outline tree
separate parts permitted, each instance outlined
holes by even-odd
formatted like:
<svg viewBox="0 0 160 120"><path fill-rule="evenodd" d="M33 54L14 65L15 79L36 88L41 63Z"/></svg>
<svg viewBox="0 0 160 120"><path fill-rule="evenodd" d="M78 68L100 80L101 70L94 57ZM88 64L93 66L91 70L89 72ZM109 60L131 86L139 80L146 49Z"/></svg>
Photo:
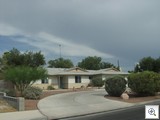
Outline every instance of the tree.
<svg viewBox="0 0 160 120"><path fill-rule="evenodd" d="M9 66L13 65L11 66L20 65L21 65L23 60L20 55L20 51L18 51L18 50L14 48L8 52L6 52L4 53L2 58L3 60L3 64Z"/></svg>
<svg viewBox="0 0 160 120"><path fill-rule="evenodd" d="M154 69L155 59L151 57L143 57L145 58L141 59L140 64L141 70L142 68L145 72L146 70L149 71L154 71Z"/></svg>
<svg viewBox="0 0 160 120"><path fill-rule="evenodd" d="M30 52L26 51L25 53L21 53L20 51L15 48L14 48L8 52L6 52L4 53L2 58L2 62L5 67L10 66L24 66L37 67L45 64L45 59L43 55L42 55L40 51L38 52L32 53L34 52L28 51Z"/></svg>
<svg viewBox="0 0 160 120"><path fill-rule="evenodd" d="M2 60L3 61L1 57L0 58L0 68L1 68L3 64Z"/></svg>
<svg viewBox="0 0 160 120"><path fill-rule="evenodd" d="M78 63L78 67L80 67L84 69L93 70L97 70L106 68L115 67L116 68L114 65L108 62L103 62L101 57L93 56L95 57L88 56L90 57L87 57L80 62Z"/></svg>
<svg viewBox="0 0 160 120"><path fill-rule="evenodd" d="M4 69L3 70L3 74L2 78L4 75L5 80L11 81L16 88L16 89L22 93L28 86L32 84L37 80L45 77L46 75L46 70L40 67L41 66L45 64L45 59L43 55L40 51L38 52L27 51L23 53L21 53L18 49L14 48L13 49L9 51L4 53L2 57L2 64Z"/></svg>
<svg viewBox="0 0 160 120"><path fill-rule="evenodd" d="M111 68L111 67L119 69L119 68L115 66L111 63L107 62L101 62L100 65L100 69Z"/></svg>
<svg viewBox="0 0 160 120"><path fill-rule="evenodd" d="M28 51L30 52L26 52L23 54L24 62L23 64L29 66L33 67L37 67L45 64L45 59L43 55L42 56L41 51L33 53L34 52Z"/></svg>
<svg viewBox="0 0 160 120"><path fill-rule="evenodd" d="M58 58L58 59L48 61L49 66L47 67L53 68L51 67L60 68L69 68L73 67L73 64L71 60L69 59Z"/></svg>
<svg viewBox="0 0 160 120"><path fill-rule="evenodd" d="M93 56L95 57L88 56L90 57L86 57L86 58L82 60L83 61L78 63L78 67L79 67L90 70L96 70L100 69L101 59L102 61L101 57Z"/></svg>
<svg viewBox="0 0 160 120"><path fill-rule="evenodd" d="M3 80L4 78L2 71L0 71L0 80Z"/></svg>
<svg viewBox="0 0 160 120"><path fill-rule="evenodd" d="M160 72L160 56L159 58L155 60L154 68L154 72Z"/></svg>
<svg viewBox="0 0 160 120"><path fill-rule="evenodd" d="M3 66L2 59L0 56L0 80L3 79L2 75L3 77L2 70Z"/></svg>
<svg viewBox="0 0 160 120"><path fill-rule="evenodd" d="M39 68L34 67L33 69L33 67L25 66L19 66L15 67L11 67L5 70L4 75L6 80L10 81L14 84L12 85L15 85L16 89L22 93L27 87L31 85L36 81L39 79L43 79L46 78L47 74L46 70L42 68L38 67Z"/></svg>
<svg viewBox="0 0 160 120"><path fill-rule="evenodd" d="M149 71L160 72L160 58L156 59L151 57L144 57L144 59L143 57L135 67L134 71L136 72Z"/></svg>

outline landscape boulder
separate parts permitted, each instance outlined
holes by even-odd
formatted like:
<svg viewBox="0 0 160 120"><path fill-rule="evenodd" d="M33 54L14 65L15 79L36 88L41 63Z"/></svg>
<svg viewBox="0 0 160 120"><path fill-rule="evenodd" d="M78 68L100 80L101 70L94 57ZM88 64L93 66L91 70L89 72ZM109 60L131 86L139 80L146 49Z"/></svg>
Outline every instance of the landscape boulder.
<svg viewBox="0 0 160 120"><path fill-rule="evenodd" d="M129 98L128 94L126 93L122 93L121 98L125 100L128 100Z"/></svg>

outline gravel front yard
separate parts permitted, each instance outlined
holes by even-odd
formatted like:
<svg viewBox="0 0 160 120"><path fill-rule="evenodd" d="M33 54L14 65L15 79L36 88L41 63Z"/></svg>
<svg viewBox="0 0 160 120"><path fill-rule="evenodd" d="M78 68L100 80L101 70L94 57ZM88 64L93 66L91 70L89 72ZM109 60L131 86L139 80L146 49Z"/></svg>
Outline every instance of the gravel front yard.
<svg viewBox="0 0 160 120"><path fill-rule="evenodd" d="M0 113L9 112L13 112L18 111L16 109L11 106L5 101L0 99Z"/></svg>

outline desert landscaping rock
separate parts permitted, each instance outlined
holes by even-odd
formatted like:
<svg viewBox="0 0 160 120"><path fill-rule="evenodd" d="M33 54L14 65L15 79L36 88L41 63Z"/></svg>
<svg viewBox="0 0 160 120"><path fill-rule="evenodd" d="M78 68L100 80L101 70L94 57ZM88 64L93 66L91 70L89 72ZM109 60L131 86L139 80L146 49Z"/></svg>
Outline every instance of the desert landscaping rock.
<svg viewBox="0 0 160 120"><path fill-rule="evenodd" d="M127 93L123 93L121 96L122 99L127 100L129 99L129 97Z"/></svg>

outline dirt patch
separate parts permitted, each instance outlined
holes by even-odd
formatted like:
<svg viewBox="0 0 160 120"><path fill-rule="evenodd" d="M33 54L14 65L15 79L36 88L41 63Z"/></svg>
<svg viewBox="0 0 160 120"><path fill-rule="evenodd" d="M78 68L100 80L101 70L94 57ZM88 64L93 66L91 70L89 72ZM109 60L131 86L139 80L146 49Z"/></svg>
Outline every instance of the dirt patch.
<svg viewBox="0 0 160 120"><path fill-rule="evenodd" d="M0 113L9 112L13 112L18 111L10 105L4 100L1 100L0 98Z"/></svg>
<svg viewBox="0 0 160 120"><path fill-rule="evenodd" d="M120 101L125 102L132 103L136 103L148 101L159 99L160 99L160 96L151 96L143 97L129 96L131 97L127 100L125 100L120 97L114 97L106 95L107 96L103 96L108 99Z"/></svg>

